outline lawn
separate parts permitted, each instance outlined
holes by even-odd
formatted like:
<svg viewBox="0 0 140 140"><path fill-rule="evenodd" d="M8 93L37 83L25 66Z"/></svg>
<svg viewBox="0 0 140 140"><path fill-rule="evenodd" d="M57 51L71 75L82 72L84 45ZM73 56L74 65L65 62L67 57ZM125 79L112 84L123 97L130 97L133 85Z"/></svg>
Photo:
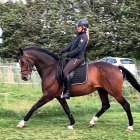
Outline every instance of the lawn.
<svg viewBox="0 0 140 140"><path fill-rule="evenodd" d="M32 106L42 95L41 91L39 86L15 85L11 85L1 84L0 87L0 140L113 140L140 140L140 95L135 96L138 98L129 98L127 99L131 105L132 114L134 119L134 132L125 132L128 125L128 120L126 114L121 107L115 100L110 97L110 101L111 107L98 121L94 127L88 129L88 124L91 119L97 112L100 109L101 105L97 92L91 95L81 97L71 98L68 102L69 106L74 117L76 122L74 126L74 130L67 130L67 128L69 121L66 115L57 100L55 99L36 111L29 121L26 123L26 127L22 128L16 128L16 126L24 117L28 111Z"/></svg>

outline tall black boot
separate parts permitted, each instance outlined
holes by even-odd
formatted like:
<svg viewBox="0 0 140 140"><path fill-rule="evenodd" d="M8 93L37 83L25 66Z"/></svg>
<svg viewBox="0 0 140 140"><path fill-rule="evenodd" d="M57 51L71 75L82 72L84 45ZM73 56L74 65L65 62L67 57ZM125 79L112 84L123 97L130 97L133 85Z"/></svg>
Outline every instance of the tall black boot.
<svg viewBox="0 0 140 140"><path fill-rule="evenodd" d="M62 98L69 99L70 97L70 84L71 86L69 75L67 75L64 80L63 94Z"/></svg>

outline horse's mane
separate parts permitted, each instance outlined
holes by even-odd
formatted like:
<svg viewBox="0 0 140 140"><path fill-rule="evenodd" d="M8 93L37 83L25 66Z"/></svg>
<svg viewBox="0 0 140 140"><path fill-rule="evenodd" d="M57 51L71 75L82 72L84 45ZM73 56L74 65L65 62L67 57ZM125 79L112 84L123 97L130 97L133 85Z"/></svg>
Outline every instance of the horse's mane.
<svg viewBox="0 0 140 140"><path fill-rule="evenodd" d="M52 52L51 52L45 48L43 48L35 46L30 46L32 47L24 48L24 50L35 50L41 52L42 52L51 56L56 60L58 61L59 59L57 55L56 55Z"/></svg>

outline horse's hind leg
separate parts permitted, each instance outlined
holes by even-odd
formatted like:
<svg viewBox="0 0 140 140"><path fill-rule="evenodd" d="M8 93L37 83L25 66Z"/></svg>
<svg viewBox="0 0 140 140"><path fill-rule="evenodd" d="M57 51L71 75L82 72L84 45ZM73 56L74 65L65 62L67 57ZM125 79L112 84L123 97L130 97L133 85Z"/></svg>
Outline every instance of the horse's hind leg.
<svg viewBox="0 0 140 140"><path fill-rule="evenodd" d="M119 97L114 98L121 104L121 105L126 112L128 117L129 123L129 125L126 131L132 131L133 129L132 125L133 127L133 118L131 112L130 105L122 95Z"/></svg>
<svg viewBox="0 0 140 140"><path fill-rule="evenodd" d="M98 91L102 104L102 108L101 109L92 119L89 124L89 128L90 127L94 126L95 123L98 119L106 110L110 108L110 106L108 98L108 94L103 88L99 88Z"/></svg>
<svg viewBox="0 0 140 140"><path fill-rule="evenodd" d="M70 114L70 110L66 101L64 98L59 98L58 96L57 100L59 101L62 106L70 121L70 126L69 124L68 129L73 129L73 125L75 124L75 121L71 113Z"/></svg>

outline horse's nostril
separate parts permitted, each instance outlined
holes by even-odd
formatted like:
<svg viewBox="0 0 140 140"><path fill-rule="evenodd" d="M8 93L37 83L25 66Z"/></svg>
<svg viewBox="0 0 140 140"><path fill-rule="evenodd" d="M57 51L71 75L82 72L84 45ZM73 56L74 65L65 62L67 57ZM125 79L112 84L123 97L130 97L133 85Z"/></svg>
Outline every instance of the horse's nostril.
<svg viewBox="0 0 140 140"><path fill-rule="evenodd" d="M28 79L26 77L22 77L22 80L27 81Z"/></svg>

